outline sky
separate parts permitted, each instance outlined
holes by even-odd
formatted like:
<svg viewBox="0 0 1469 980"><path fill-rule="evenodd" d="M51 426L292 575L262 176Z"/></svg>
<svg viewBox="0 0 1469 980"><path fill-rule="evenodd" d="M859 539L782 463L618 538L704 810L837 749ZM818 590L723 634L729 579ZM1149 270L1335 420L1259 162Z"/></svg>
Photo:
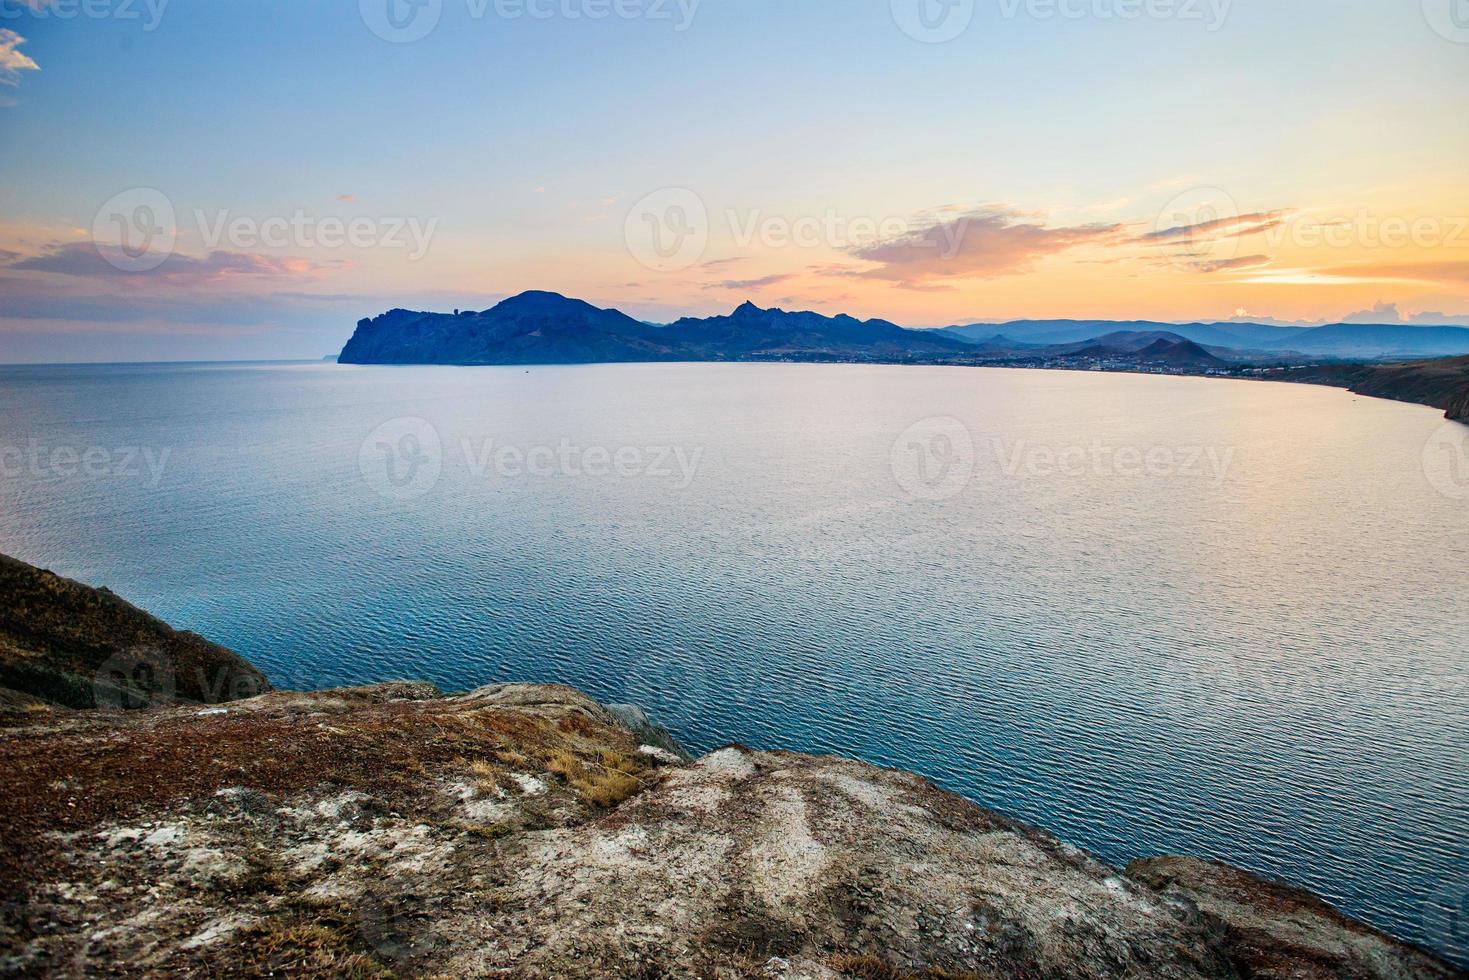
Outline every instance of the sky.
<svg viewBox="0 0 1469 980"><path fill-rule="evenodd" d="M887 319L910 326L1047 318L1469 324L1469 0L374 0L0 0L0 362L324 357L339 350L358 319L392 309L481 309L524 289L551 289L654 321L726 312L743 302Z"/></svg>

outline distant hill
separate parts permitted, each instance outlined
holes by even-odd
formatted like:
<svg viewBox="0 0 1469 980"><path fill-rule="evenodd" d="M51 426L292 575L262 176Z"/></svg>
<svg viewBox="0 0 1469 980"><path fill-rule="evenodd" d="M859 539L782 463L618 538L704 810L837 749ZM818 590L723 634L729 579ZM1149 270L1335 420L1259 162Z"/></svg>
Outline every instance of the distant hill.
<svg viewBox="0 0 1469 980"><path fill-rule="evenodd" d="M778 309L762 309L747 301L727 316L681 319L668 326L668 331L689 347L725 357L860 352L873 355L900 356L917 353L938 354L962 354L972 350L963 340L932 331L906 329L884 320L861 320L845 315L830 317L812 312L789 312Z"/></svg>
<svg viewBox="0 0 1469 980"><path fill-rule="evenodd" d="M557 364L616 361L668 360L677 357L678 345L666 332L613 310L605 310L555 293L532 291L509 298L488 311L453 314L415 312L398 309L361 322L338 358L343 364Z"/></svg>
<svg viewBox="0 0 1469 980"><path fill-rule="evenodd" d="M1115 332L1140 333L1169 333L1202 345L1220 348L1300 353L1311 356L1369 358L1452 356L1469 353L1469 328L1445 326L1420 326L1397 324L1339 324L1310 328L1238 323L1196 323L1174 324L1151 321L1088 321L1052 320L969 325L944 328L942 332L970 341L984 341L998 333L1029 344L1053 345L1091 341Z"/></svg>
<svg viewBox="0 0 1469 980"><path fill-rule="evenodd" d="M1145 363L1160 364L1175 367L1202 368L1221 368L1227 366L1228 362L1214 355L1198 344L1188 340L1172 341L1160 338L1149 345L1136 352L1136 356Z"/></svg>
<svg viewBox="0 0 1469 980"><path fill-rule="evenodd" d="M1315 361L1429 357L1440 352L1469 353L1469 328L1355 324L1300 328L1235 323L1172 324L1149 321L1027 321L920 330L905 328L885 320L762 308L746 301L727 315L685 318L659 326L552 292L529 291L510 298L483 312L431 313L397 309L360 322L338 359L343 364L509 365L679 361L799 361L982 365L1117 370L1167 370L1177 373L1256 373L1286 360ZM1457 360L1433 363L1393 365L1324 363L1272 375L1282 379L1344 386L1366 393L1469 412L1469 402Z"/></svg>
<svg viewBox="0 0 1469 980"><path fill-rule="evenodd" d="M774 359L787 356L811 359L907 359L912 357L973 354L973 345L936 331L908 330L886 321L764 309L747 302L725 317L685 318L661 328L557 293L527 292L506 300L488 311L450 314L395 310L360 323L338 359L345 364L558 364L642 361Z"/></svg>
<svg viewBox="0 0 1469 980"><path fill-rule="evenodd" d="M1448 418L1469 421L1469 356L1434 360L1423 360L1397 364L1329 364L1298 368L1279 374L1280 380L1322 384L1347 388L1359 394L1443 408Z"/></svg>

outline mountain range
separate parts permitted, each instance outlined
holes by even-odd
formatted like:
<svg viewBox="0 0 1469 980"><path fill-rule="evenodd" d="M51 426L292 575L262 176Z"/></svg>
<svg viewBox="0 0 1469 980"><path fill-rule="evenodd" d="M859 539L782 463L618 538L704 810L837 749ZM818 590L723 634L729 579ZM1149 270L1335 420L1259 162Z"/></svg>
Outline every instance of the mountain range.
<svg viewBox="0 0 1469 980"><path fill-rule="evenodd" d="M727 316L682 319L665 327L638 321L622 313L549 292L533 291L513 296L487 311L450 314L415 312L398 309L362 322L339 356L340 363L373 364L561 364L606 362L777 359L784 356L840 360L863 356L892 360L964 355L973 346L963 338L940 331L908 330L885 321L764 309L747 302Z"/></svg>
<svg viewBox="0 0 1469 980"><path fill-rule="evenodd" d="M1194 365L1273 362L1283 360L1424 358L1469 354L1469 328L1373 324L1340 324L1310 328L1238 323L1165 323L1153 321L1018 321L927 329L904 328L889 321L760 308L747 301L728 315L681 319L668 325L652 324L552 292L532 291L516 295L485 311L447 314L396 309L360 323L338 358L345 364L561 364L640 361L799 360L972 363L995 359L1093 356L1113 359L1119 351L1135 355L1161 340L1192 345L1177 351L1149 350L1147 356Z"/></svg>
<svg viewBox="0 0 1469 980"><path fill-rule="evenodd" d="M1365 359L1453 356L1469 352L1469 327L1345 323L1310 327L1290 327L1230 322L1176 324L1153 321L1127 321L1025 320L994 324L989 323L947 327L941 331L974 342L994 343L998 337L1015 344L1056 345L1088 340L1107 333L1124 332L1136 333L1167 332L1206 346L1247 351L1289 353L1328 358Z"/></svg>
<svg viewBox="0 0 1469 980"><path fill-rule="evenodd" d="M631 362L779 361L975 365L1269 376L1273 379L1337 385L1370 394L1445 408L1452 419L1469 416L1469 358L1430 360L1469 353L1469 328L1352 324L1297 328L1242 323L1172 324L1153 321L1019 321L928 329L908 329L888 321L760 308L747 301L727 315L654 324L552 292L532 291L513 296L486 311L420 312L396 309L359 323L337 360L344 365L544 365ZM1397 371L1374 364L1394 358L1411 362Z"/></svg>

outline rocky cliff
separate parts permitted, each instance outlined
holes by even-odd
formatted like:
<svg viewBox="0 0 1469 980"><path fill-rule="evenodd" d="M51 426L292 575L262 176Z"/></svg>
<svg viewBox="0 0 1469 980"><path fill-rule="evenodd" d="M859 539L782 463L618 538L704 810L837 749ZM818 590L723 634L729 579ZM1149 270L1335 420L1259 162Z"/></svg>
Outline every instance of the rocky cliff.
<svg viewBox="0 0 1469 980"><path fill-rule="evenodd" d="M261 673L231 651L191 633L177 631L105 589L95 589L0 554L0 704L54 704L76 708L100 707L135 708L180 701L215 703L256 695L271 688Z"/></svg>
<svg viewBox="0 0 1469 980"><path fill-rule="evenodd" d="M1120 870L1050 836L940 790L922 777L849 760L729 746L692 762L657 724L631 706L606 708L568 687L500 684L455 697L409 683L309 693L270 692L220 705L172 702L144 710L73 710L23 695L0 701L0 976L428 976L760 978L1448 978L1462 972L1345 917L1310 895L1224 866L1185 858L1155 858ZM78 671L105 652L108 627L123 641L167 643L155 666L206 664L245 676L232 654L167 628L112 596L10 562L6 634Z"/></svg>
<svg viewBox="0 0 1469 980"><path fill-rule="evenodd" d="M692 763L637 737L612 714L575 690L503 684L452 698L408 684L314 693L275 692L220 708L177 706L141 712L28 711L0 732L0 766L7 775L7 804L0 813L1 974L60 976L123 974L223 976L810 977L1445 978L1451 967L1343 917L1307 894L1217 864L1166 858L1119 870L1047 835L941 791L921 777L848 760L728 747Z"/></svg>
<svg viewBox="0 0 1469 980"><path fill-rule="evenodd" d="M1276 376L1276 380L1283 380L1345 387L1358 394L1426 405L1444 410L1449 419L1469 419L1469 356L1388 364L1331 364L1297 368Z"/></svg>

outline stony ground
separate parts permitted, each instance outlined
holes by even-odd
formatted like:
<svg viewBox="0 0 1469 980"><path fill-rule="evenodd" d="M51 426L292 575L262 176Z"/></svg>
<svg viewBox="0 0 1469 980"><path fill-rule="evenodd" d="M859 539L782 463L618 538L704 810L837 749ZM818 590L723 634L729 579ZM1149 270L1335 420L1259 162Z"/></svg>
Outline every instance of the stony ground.
<svg viewBox="0 0 1469 980"><path fill-rule="evenodd" d="M497 686L449 699L419 684L308 694L277 692L219 707L181 706L129 714L15 707L0 716L0 895L0 973L18 975L681 977L1098 977L1450 977L1449 967L1354 923L1302 893L1206 862L1162 858L1118 871L1067 845L938 790L920 777L848 761L728 747L690 765L653 733L635 734L612 713L565 687Z"/></svg>

